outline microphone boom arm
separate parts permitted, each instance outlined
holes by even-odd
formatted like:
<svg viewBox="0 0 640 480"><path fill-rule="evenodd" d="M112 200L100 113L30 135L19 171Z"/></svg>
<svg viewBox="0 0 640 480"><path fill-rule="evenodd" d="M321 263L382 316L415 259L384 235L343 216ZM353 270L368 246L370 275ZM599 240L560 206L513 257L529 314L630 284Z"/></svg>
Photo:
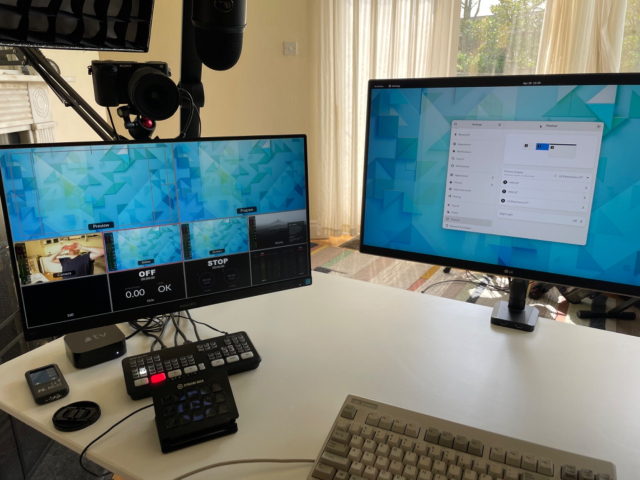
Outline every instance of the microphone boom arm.
<svg viewBox="0 0 640 480"><path fill-rule="evenodd" d="M202 83L202 72L203 64L197 53L195 39L195 28L192 22L192 0L183 0L182 33L181 48L180 80L178 87L188 92L193 99L196 112L191 112L192 106L188 104L182 104L180 110L180 132L184 132L186 138L198 138L201 127L200 109L204 106L205 102L204 87ZM194 114L199 120L197 123L193 121L189 122L190 114Z"/></svg>

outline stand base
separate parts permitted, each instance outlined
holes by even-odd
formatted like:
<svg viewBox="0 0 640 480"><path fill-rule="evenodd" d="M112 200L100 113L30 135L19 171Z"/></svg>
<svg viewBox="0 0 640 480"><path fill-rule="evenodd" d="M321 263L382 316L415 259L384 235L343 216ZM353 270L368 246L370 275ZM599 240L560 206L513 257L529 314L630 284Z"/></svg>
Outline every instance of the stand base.
<svg viewBox="0 0 640 480"><path fill-rule="evenodd" d="M621 320L635 320L637 315L633 312L595 312L587 310L579 310L577 313L577 317L581 319L603 318Z"/></svg>
<svg viewBox="0 0 640 480"><path fill-rule="evenodd" d="M510 328L531 332L534 331L538 319L539 313L537 308L529 306L525 306L524 310L514 310L508 308L508 302L504 301L500 301L495 304L491 318L491 323L495 325Z"/></svg>

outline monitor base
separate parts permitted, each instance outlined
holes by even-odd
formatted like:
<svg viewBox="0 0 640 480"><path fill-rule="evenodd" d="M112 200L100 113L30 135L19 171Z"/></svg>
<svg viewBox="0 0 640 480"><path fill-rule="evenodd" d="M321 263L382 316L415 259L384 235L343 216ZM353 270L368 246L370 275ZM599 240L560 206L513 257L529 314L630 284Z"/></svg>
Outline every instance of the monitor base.
<svg viewBox="0 0 640 480"><path fill-rule="evenodd" d="M539 313L538 308L527 306L522 310L517 310L509 309L507 301L499 301L494 307L491 318L491 323L495 325L510 328L531 332L534 331L538 319Z"/></svg>
<svg viewBox="0 0 640 480"><path fill-rule="evenodd" d="M621 320L635 320L636 316L635 312L630 312L624 311L632 307L640 306L640 298L631 297L616 307L606 312L596 312L588 310L579 310L577 313L578 318L582 319L603 318Z"/></svg>

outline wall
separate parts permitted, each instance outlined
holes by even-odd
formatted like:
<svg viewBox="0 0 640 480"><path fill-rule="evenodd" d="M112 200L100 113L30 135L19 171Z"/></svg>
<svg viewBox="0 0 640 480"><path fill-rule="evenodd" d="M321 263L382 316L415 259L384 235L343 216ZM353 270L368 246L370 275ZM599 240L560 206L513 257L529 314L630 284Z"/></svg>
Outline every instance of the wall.
<svg viewBox="0 0 640 480"><path fill-rule="evenodd" d="M312 40L313 5L317 0L248 0L247 28L244 37L243 52L239 63L227 72L215 72L206 68L202 71L207 103L201 112L203 136L257 135L306 133L309 137L309 160L311 219L317 218L315 146L312 129L313 69L315 65ZM179 81L181 21L181 3L174 0L156 0L149 54L100 53L100 58L138 61L163 60L169 63L175 81ZM179 124L177 115L160 124L156 133L163 139L178 136ZM298 56L285 56L283 46L284 41L298 42Z"/></svg>
<svg viewBox="0 0 640 480"><path fill-rule="evenodd" d="M46 57L54 61L60 68L63 77L75 77L75 81L69 83L99 114L106 118L106 112L104 108L97 105L94 100L92 77L88 75L87 67L91 64L91 60L97 60L99 56L98 52L90 51L58 50L44 49L43 53ZM53 91L49 90L49 98L54 121L58 123L55 133L56 142L99 141L100 137L92 130L72 108L64 106Z"/></svg>

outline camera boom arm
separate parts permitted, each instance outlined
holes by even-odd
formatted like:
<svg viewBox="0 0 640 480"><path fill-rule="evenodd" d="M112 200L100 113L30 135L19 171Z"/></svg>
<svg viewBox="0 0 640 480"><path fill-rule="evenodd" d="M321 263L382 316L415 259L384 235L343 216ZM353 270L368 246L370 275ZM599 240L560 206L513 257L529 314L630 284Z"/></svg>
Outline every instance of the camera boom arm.
<svg viewBox="0 0 640 480"><path fill-rule="evenodd" d="M118 140L119 136L103 117L98 114L62 77L54 68L38 48L16 48L25 57L28 62L36 71L61 100L65 106L73 108L83 119L102 139L107 141Z"/></svg>

